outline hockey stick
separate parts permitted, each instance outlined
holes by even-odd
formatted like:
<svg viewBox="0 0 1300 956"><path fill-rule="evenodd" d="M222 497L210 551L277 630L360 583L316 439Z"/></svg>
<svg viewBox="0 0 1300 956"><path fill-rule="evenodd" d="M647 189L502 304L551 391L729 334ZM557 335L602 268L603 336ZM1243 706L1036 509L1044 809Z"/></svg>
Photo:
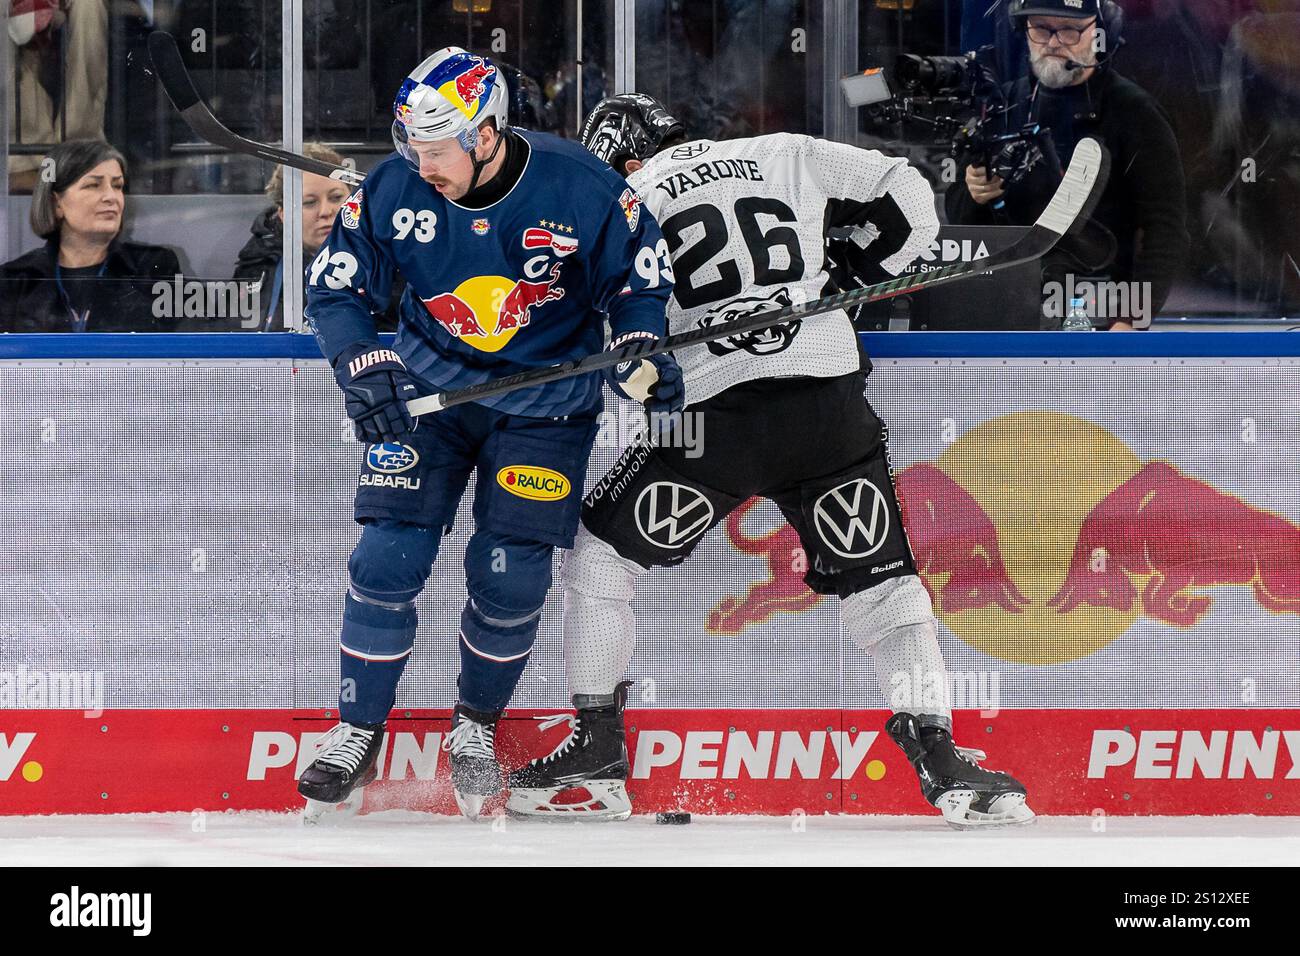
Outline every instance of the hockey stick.
<svg viewBox="0 0 1300 956"><path fill-rule="evenodd" d="M592 372L653 355L771 327L794 318L806 318L901 295L985 273L993 272L1034 261L1050 251L1062 236L1088 219L1104 188L1109 170L1109 154L1099 142L1087 137L1078 143L1060 187L1028 233L1008 248L980 260L957 263L932 271L904 277L773 310L765 310L714 326L706 326L655 340L640 339L612 350L542 368L534 369L443 393L417 398L407 403L407 410L413 417L531 386Z"/></svg>
<svg viewBox="0 0 1300 956"><path fill-rule="evenodd" d="M346 166L338 166L247 139L231 131L216 118L202 100L183 61L175 39L165 31L153 31L148 38L148 49L159 79L170 100L194 132L209 143L233 151L342 181L351 185L358 185L365 179L365 174Z"/></svg>
<svg viewBox="0 0 1300 956"><path fill-rule="evenodd" d="M637 340L616 349L559 364L530 370L451 391L414 399L406 404L409 414L416 416L528 387L600 370L637 359L771 327L794 318L806 318L893 297L1034 261L1050 251L1065 233L1072 231L1090 216L1104 189L1109 169L1109 154L1098 141L1086 137L1077 145L1060 187L1028 233L1008 248L977 261L957 263L928 272L898 278L775 310L765 310L711 327L703 327L655 340ZM173 37L161 30L150 35L148 48L165 91L192 129L206 141L235 151L355 184L362 182L365 174L250 140L231 132L210 112L197 93Z"/></svg>

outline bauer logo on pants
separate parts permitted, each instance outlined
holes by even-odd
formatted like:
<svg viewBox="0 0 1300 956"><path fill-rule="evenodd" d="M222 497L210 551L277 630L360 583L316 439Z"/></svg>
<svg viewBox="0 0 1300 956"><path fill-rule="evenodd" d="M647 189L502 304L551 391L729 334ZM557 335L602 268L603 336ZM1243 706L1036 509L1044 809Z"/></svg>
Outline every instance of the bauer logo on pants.
<svg viewBox="0 0 1300 956"><path fill-rule="evenodd" d="M852 559L863 558L873 553L883 545L889 529L889 510L885 497L875 485L866 479L858 478L835 487L818 498L814 506L814 519L819 536L836 555Z"/></svg>
<svg viewBox="0 0 1300 956"><path fill-rule="evenodd" d="M652 544L665 549L674 549L703 533L713 522L714 508L707 498L694 488L670 482L655 482L644 489L638 497L635 508L637 527L642 536Z"/></svg>
<svg viewBox="0 0 1300 956"><path fill-rule="evenodd" d="M497 482L504 489L514 495L531 500L558 500L567 496L571 487L569 479L554 470L533 466L518 465L504 467L498 471Z"/></svg>

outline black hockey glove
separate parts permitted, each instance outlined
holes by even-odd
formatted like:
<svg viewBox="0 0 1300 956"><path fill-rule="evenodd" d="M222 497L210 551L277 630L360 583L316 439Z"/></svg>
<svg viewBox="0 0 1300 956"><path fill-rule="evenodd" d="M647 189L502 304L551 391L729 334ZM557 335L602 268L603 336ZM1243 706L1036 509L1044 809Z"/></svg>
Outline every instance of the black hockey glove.
<svg viewBox="0 0 1300 956"><path fill-rule="evenodd" d="M353 346L339 356L335 365L335 376L344 393L347 412L354 422L358 439L371 444L399 442L415 428L416 424L406 409L406 402L418 396L418 391L398 353L373 343Z"/></svg>
<svg viewBox="0 0 1300 956"><path fill-rule="evenodd" d="M606 377L612 389L622 397L644 404L648 413L655 415L680 411L684 404L685 392L681 369L670 353L664 353L641 359L630 361L605 370ZM658 338L649 332L631 332L617 338L610 345L608 350L613 350L631 341L643 338L653 340Z"/></svg>

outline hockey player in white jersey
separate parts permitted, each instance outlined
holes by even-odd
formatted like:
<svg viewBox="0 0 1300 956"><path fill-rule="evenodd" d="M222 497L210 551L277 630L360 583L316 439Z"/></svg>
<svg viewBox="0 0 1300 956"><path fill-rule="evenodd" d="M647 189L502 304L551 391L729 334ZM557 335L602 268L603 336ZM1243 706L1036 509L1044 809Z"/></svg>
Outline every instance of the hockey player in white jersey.
<svg viewBox="0 0 1300 956"><path fill-rule="evenodd" d="M815 592L838 596L842 623L854 643L871 655L887 700L898 685L892 675L922 669L932 687L948 687L931 601L915 567L892 484L885 427L864 398L865 376L871 369L848 317L841 311L678 351L686 387L686 413L702 415L703 454L693 458L669 442L633 445L587 497L574 550L564 565L564 645L568 683L575 707L569 736L551 753L512 773L509 808L519 815L627 818L631 810L624 783L629 773L623 718L627 684L622 681L635 645L634 588L647 569L682 563L707 532L752 495L772 499L798 533L810 568L804 579ZM730 320L740 313L814 299L836 291L828 275L826 230L851 227L856 239L845 246L848 267L863 282L881 281L901 272L935 238L938 228L932 193L925 179L903 159L801 135L780 133L732 141L687 140L686 131L659 102L638 93L604 99L584 123L583 144L625 176L660 224L669 244L676 283L668 314L671 334ZM1033 818L1018 780L977 766L982 754L954 746L948 701L894 700L886 730L913 764L925 797L958 829L1026 822Z"/></svg>

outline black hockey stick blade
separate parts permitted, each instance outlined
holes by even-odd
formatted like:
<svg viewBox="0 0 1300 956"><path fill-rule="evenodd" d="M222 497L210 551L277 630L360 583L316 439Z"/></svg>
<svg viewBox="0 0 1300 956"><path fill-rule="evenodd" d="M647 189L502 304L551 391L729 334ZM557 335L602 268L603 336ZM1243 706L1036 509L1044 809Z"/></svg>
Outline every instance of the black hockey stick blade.
<svg viewBox="0 0 1300 956"><path fill-rule="evenodd" d="M148 38L148 48L156 72L170 100L194 132L205 141L228 150L289 166L358 186L365 179L365 174L346 166L339 166L244 138L227 128L215 117L201 98L183 61L175 38L164 31L153 31Z"/></svg>
<svg viewBox="0 0 1300 956"><path fill-rule="evenodd" d="M756 312L719 325L705 326L655 340L640 339L616 349L554 365L530 370L443 393L418 398L406 403L412 417L435 412L457 405L603 369L645 357L770 327L795 318L806 318L885 299L977 275L997 271L1033 261L1050 251L1062 236L1088 217L1106 184L1110 158L1104 146L1088 137L1078 143L1060 187L1028 233L1009 247L980 260L956 263L933 271L906 276L779 309Z"/></svg>

